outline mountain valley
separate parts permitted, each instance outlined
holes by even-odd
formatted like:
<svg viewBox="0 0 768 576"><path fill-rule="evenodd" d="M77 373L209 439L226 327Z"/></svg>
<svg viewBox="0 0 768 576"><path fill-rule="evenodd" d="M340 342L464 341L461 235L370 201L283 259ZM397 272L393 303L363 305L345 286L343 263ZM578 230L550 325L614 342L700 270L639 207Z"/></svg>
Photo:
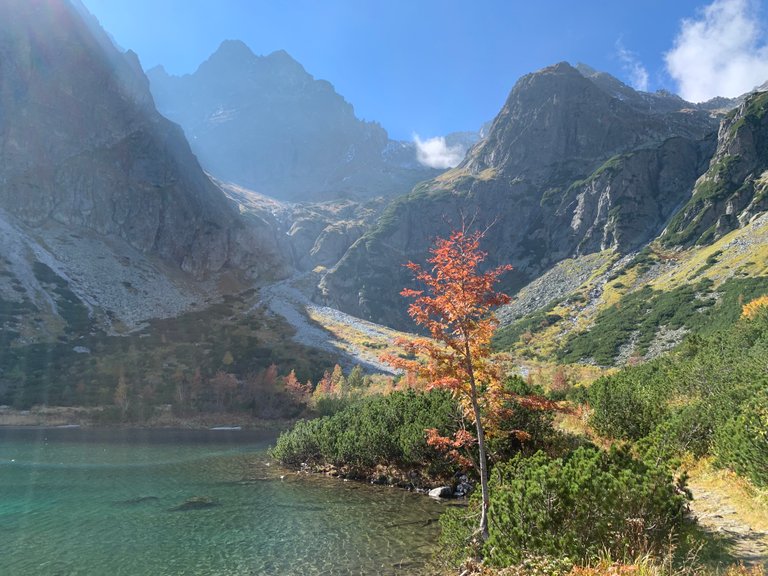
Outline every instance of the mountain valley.
<svg viewBox="0 0 768 576"><path fill-rule="evenodd" d="M144 67L134 51L122 49L81 0L0 0L0 437L0 510L13 574L36 576L112 571L151 574L188 570L227 574L384 574L564 576L763 576L768 542L768 82L737 97L690 102L666 90L644 91L583 63L556 62L518 78L492 120L474 130L400 141L374 119L364 119L329 80L317 78L284 49L258 56L244 40L216 40L192 74L172 75L175 65ZM425 82L441 82L424 46L412 45L408 54ZM467 83L500 71L455 56L455 75ZM629 63L635 55L616 43L626 76L643 89ZM328 21L310 23L324 34L343 37L328 7ZM356 6L354 17L383 18L384 4L373 13ZM394 66L379 72L384 83L406 71ZM253 21L267 5L243 3ZM441 93L453 108L477 104ZM386 55L400 47L387 30ZM405 115L400 99L386 102ZM402 92L416 101L416 85Z"/></svg>
<svg viewBox="0 0 768 576"><path fill-rule="evenodd" d="M520 295L501 315L504 325L496 344L552 361L555 349L539 341L587 330L609 306L619 306L650 283L662 292L721 273L707 290L715 300L726 277L753 278L749 294L760 292L766 272L760 232L767 205L765 178L765 98L760 95L693 105L667 92L641 93L587 66L561 63L520 78L494 122L482 134L460 136L470 149L461 165L440 173L417 163L414 144L390 141L381 126L356 120L351 105L284 52L258 58L241 42L227 41L192 75L175 78L156 68L145 77L134 53L120 53L101 30L65 3L51 0L43 4L51 19L33 19L34 10L22 2L3 5L22 17L3 29L3 61L12 63L0 89L6 119L0 127L3 149L0 191L2 262L3 343L14 348L55 341L79 349L77 338L134 333L159 320L207 309L222 297L296 275L302 299L395 328L410 329L399 290L410 282L403 263L423 260L433 239L464 223L485 229L489 264L511 263L515 270L503 280L507 290ZM656 327L633 352L636 335L617 337L610 354L582 355L559 349L568 359L611 364L666 346L650 344L670 334L667 347L680 340L685 321ZM49 63L56 75L42 75L22 58L30 52ZM39 54L39 35L49 35L68 49ZM157 113L153 103L182 125L203 165L198 164L180 129ZM710 263L699 275L684 271L703 259ZM22 77L31 79L24 94L14 92ZM736 267L731 261L734 243L741 246ZM84 57L92 59L86 68L72 68ZM524 330L533 320L546 323ZM675 277L662 285L658 277Z"/></svg>

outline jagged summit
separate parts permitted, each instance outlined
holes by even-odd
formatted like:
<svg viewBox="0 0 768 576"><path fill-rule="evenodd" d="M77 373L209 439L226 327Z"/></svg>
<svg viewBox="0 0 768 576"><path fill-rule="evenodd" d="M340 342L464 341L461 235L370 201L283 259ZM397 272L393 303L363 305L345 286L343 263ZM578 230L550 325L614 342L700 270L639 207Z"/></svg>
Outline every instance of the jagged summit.
<svg viewBox="0 0 768 576"><path fill-rule="evenodd" d="M316 79L285 51L280 50L265 56L256 56L243 42L227 40L191 75L173 77L156 68L148 72L152 91L160 111L183 127L195 152L206 169L217 177L281 199L308 200L350 196L363 197L406 192L416 181L433 176L436 171L418 165L413 146L399 154L391 155L392 143L382 126L357 119L353 107L327 81Z"/></svg>
<svg viewBox="0 0 768 576"><path fill-rule="evenodd" d="M551 181L560 174L566 179L580 172L586 177L591 163L595 167L615 154L634 148L657 145L673 135L699 139L717 127L708 113L689 110L691 106L681 99L639 93L607 74L594 72L587 76L565 61L524 76L515 84L503 108L494 121L487 137L468 157L459 169L465 168L475 175L490 168L514 177L524 177L537 181Z"/></svg>
<svg viewBox="0 0 768 576"><path fill-rule="evenodd" d="M266 82L274 81L269 72L280 70L278 77L284 78L293 76L297 81L310 82L315 79L305 71L303 66L284 50L277 50L265 56L256 55L247 44L239 40L224 40L213 54L206 60L202 62L195 73L200 75L211 74L219 79L223 76L227 76L231 80L254 75L259 81Z"/></svg>
<svg viewBox="0 0 768 576"><path fill-rule="evenodd" d="M236 59L240 58L245 59L250 59L256 56L246 43L240 40L234 39L229 39L222 41L217 50L213 54L210 58L232 59Z"/></svg>

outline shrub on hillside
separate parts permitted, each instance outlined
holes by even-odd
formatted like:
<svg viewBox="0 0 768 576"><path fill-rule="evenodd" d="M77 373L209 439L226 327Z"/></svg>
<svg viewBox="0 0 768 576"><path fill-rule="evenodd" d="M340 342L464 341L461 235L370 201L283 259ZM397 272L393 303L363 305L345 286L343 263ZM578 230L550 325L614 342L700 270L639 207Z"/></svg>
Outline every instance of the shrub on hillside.
<svg viewBox="0 0 768 576"><path fill-rule="evenodd" d="M426 443L426 429L435 428L442 434L449 435L457 430L460 420L460 409L449 393L444 391L420 392L411 390L395 392L384 396L365 397L350 401L333 415L307 421L299 421L293 429L280 435L271 455L284 465L297 467L304 463L369 468L378 465L395 465L401 467L419 467L427 464L447 466L441 455Z"/></svg>
<svg viewBox="0 0 768 576"><path fill-rule="evenodd" d="M739 417L749 402L759 391L768 389L768 373L765 360L768 356L768 313L761 313L752 318L744 318L728 330L708 337L692 336L674 353L637 367L626 368L618 373L595 382L588 392L588 399L593 409L591 422L598 432L609 437L640 441L640 449L647 459L674 465L684 453L698 457L711 453L716 436L726 437L725 426L732 430L734 418L745 424L747 416ZM723 453L736 454L735 442L744 442L743 451L753 450L743 434L731 434L731 447L722 446Z"/></svg>
<svg viewBox="0 0 768 576"><path fill-rule="evenodd" d="M589 388L589 401L593 410L591 423L600 434L611 437L636 440L648 435L664 417L666 409L666 401L672 392L664 362L656 361L634 367L628 367L615 375L601 378Z"/></svg>
<svg viewBox="0 0 768 576"><path fill-rule="evenodd" d="M644 460L655 465L664 465L672 471L680 465L685 454L690 454L696 457L701 457L709 452L713 436L721 420L713 406L702 400L697 400L687 404L670 410L666 418L647 436L638 442L638 451Z"/></svg>
<svg viewBox="0 0 768 576"><path fill-rule="evenodd" d="M505 379L503 391L508 395L498 408L489 434L488 449L493 461L500 461L511 457L521 450L531 452L547 447L559 440L558 433L553 426L554 412L545 406L537 407L532 406L537 398L544 400L545 393L542 387L529 384L519 376L515 375ZM524 434L525 441L521 440L520 431ZM535 401L525 403L523 399Z"/></svg>
<svg viewBox="0 0 768 576"><path fill-rule="evenodd" d="M736 472L748 478L758 486L768 486L768 389L764 389L759 393L743 407L739 414L729 420L717 433L715 443L716 462L721 466L730 468Z"/></svg>
<svg viewBox="0 0 768 576"><path fill-rule="evenodd" d="M472 516L477 513L478 501L474 497L468 509L450 509L441 517L442 541L453 561L460 561L467 553L467 545L471 543L490 565L509 566L519 563L528 555L541 555L587 561L607 552L614 558L633 558L662 548L682 525L687 499L685 493L664 470L636 461L624 450L602 451L593 447L581 447L566 458L551 459L540 451L529 458L519 454L507 462L498 464L491 473L490 537L484 544L474 541Z"/></svg>

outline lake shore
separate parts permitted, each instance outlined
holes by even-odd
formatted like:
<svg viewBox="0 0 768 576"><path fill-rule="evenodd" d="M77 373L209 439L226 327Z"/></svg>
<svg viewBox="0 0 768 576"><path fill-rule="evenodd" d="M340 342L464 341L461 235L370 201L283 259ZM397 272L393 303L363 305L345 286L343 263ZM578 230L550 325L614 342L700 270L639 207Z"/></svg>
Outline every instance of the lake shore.
<svg viewBox="0 0 768 576"><path fill-rule="evenodd" d="M5 406L0 406L0 426L7 427L89 427L110 428L170 429L207 430L214 428L238 428L257 431L262 430L280 431L288 429L295 421L282 419L270 420L258 419L243 413L216 413L179 416L168 410L158 411L150 417L141 421L109 422L102 417L104 407L85 407L35 406L28 410L19 410Z"/></svg>

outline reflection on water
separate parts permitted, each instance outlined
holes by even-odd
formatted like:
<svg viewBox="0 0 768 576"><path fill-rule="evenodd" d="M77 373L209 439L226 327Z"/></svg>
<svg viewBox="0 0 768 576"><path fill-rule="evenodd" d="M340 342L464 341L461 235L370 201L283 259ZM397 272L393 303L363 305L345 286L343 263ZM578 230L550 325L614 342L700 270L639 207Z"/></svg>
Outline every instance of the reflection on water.
<svg viewBox="0 0 768 576"><path fill-rule="evenodd" d="M270 439L247 432L131 431L103 431L68 429L0 429L0 574L19 576L269 575L418 574L433 552L440 504L425 497L394 489L292 474L268 465L265 449Z"/></svg>

